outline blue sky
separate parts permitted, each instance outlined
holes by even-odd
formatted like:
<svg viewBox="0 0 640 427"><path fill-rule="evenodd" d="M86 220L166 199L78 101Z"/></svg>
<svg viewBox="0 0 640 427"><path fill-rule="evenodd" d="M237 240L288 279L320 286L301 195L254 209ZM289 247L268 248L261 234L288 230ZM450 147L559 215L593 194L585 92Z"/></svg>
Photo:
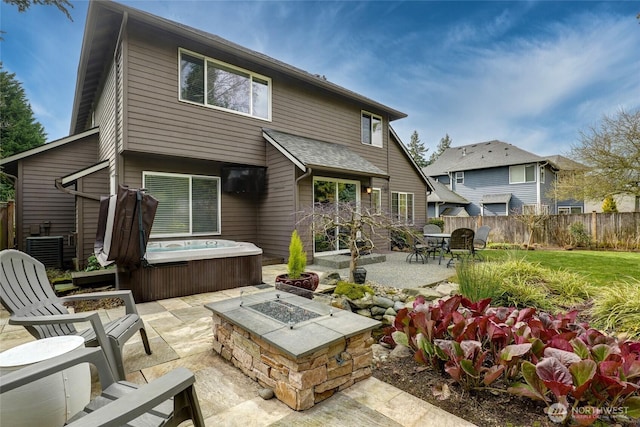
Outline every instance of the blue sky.
<svg viewBox="0 0 640 427"><path fill-rule="evenodd" d="M391 123L405 144L415 129L431 153L444 135L448 133L455 146L497 139L541 155L566 154L582 132L595 124L605 115L615 115L616 111L640 108L640 20L640 2L623 1L589 2L513 1L507 2L365 1L136 1L122 3L217 35L317 75L325 75L328 80L408 114L407 118ZM44 125L49 141L68 136L76 77L88 2L71 0L73 23L54 7L34 6L22 15L12 6L0 1L1 28L5 33L0 44L0 56L5 70L14 73L24 88L38 121Z"/></svg>

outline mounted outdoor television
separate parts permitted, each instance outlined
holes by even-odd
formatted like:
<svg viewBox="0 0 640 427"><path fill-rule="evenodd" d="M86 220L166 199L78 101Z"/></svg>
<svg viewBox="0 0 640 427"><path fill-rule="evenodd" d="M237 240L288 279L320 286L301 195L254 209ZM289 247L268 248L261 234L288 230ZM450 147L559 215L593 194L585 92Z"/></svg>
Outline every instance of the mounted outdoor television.
<svg viewBox="0 0 640 427"><path fill-rule="evenodd" d="M224 166L221 173L222 177L222 191L230 193L259 193L264 191L266 178L266 167L250 166Z"/></svg>

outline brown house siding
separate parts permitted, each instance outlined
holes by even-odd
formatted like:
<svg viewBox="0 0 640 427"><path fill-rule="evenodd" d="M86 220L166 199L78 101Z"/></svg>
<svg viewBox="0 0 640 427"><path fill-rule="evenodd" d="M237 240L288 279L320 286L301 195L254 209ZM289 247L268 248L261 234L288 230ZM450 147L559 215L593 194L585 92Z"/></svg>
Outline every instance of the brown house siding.
<svg viewBox="0 0 640 427"><path fill-rule="evenodd" d="M76 228L77 232L76 255L80 269L86 267L88 258L94 253L93 247L95 242L100 203L98 201L77 196L76 201L77 227ZM106 168L77 180L77 190L84 193L99 196L109 196L109 170Z"/></svg>
<svg viewBox="0 0 640 427"><path fill-rule="evenodd" d="M294 208L296 167L288 159L268 143L266 149L267 166L267 191L260 204L259 219L258 244L267 255L281 257L286 261L288 257L288 248L290 240L290 236L295 224Z"/></svg>
<svg viewBox="0 0 640 427"><path fill-rule="evenodd" d="M110 175L114 173L115 155L116 126L115 107L115 98L116 94L115 87L115 65L112 63L107 75L95 113L96 124L100 127L100 138L98 160L110 160ZM110 184L108 179L107 184Z"/></svg>
<svg viewBox="0 0 640 427"><path fill-rule="evenodd" d="M75 246L69 246L69 236L76 231L75 218L75 197L54 189L55 179L77 171L95 163L97 155L97 134L20 160L18 166L19 174L18 191L20 195L16 212L16 231L19 250L26 251L27 247L26 238L32 236L64 236L63 249L64 253L63 258L65 263L70 264L75 255ZM51 223L49 229L45 230L42 226L47 222ZM31 233L31 227L38 229L38 233Z"/></svg>

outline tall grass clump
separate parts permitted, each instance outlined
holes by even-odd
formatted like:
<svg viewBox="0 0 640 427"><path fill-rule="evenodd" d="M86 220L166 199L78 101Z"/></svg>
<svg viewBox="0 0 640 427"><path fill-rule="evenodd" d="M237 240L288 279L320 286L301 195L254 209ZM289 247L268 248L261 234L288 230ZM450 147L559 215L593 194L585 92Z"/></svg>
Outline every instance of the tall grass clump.
<svg viewBox="0 0 640 427"><path fill-rule="evenodd" d="M496 273L496 263L488 263L466 262L467 261L456 264L457 282L459 286L459 292L468 299L475 302L487 298L491 298L495 300L500 297L502 292L501 279Z"/></svg>
<svg viewBox="0 0 640 427"><path fill-rule="evenodd" d="M499 305L522 307L534 307L538 309L553 312L563 311L582 303L589 298L592 288L584 276L571 272L554 270L543 267L539 264L528 262L511 253L506 259L491 262L479 263L468 262L459 264L457 268L457 275L460 293L471 300L477 300L488 297L492 298L492 304Z"/></svg>
<svg viewBox="0 0 640 427"><path fill-rule="evenodd" d="M612 283L609 287L600 287L596 296L594 296L593 305L591 309L592 321L592 325L599 328L617 333L626 333L630 339L636 340L640 339L640 279L631 279L627 281L620 281Z"/></svg>

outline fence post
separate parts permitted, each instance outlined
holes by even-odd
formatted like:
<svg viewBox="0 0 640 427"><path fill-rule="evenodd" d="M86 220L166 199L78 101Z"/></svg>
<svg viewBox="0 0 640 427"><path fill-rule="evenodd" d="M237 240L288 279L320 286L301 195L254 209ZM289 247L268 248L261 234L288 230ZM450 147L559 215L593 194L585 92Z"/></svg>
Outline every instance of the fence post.
<svg viewBox="0 0 640 427"><path fill-rule="evenodd" d="M592 211L591 220L591 236L593 241L597 244L598 239L597 238L597 215L596 211Z"/></svg>

